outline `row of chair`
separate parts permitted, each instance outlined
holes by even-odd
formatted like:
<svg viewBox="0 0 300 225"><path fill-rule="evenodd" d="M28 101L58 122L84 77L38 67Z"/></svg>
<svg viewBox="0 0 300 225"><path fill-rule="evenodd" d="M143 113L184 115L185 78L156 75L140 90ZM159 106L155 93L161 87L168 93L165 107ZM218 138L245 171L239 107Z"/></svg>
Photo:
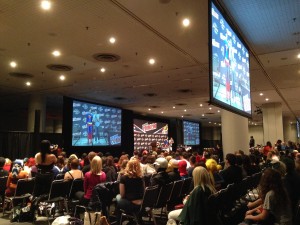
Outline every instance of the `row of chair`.
<svg viewBox="0 0 300 225"><path fill-rule="evenodd" d="M64 203L63 206L67 213L69 212L69 207L68 203L73 201L76 191L83 191L83 179L67 180L54 180L52 181L49 193L45 198L45 202L50 203L55 203L55 207L57 202L61 201ZM18 180L14 195L10 197L3 195L3 216L6 209L4 206L8 206L8 208L12 208L18 205L24 206L28 202L28 198L32 196L35 186L35 178L29 178L25 179L20 179ZM34 196L37 197L39 196Z"/></svg>
<svg viewBox="0 0 300 225"><path fill-rule="evenodd" d="M136 214L128 212L122 212L120 223L121 225L124 217L130 218L134 220L138 224L139 224L141 216L146 212L149 217L149 220L153 220L154 225L156 225L156 215L153 214L153 209L161 209L160 213L160 217L167 215L169 210L173 210L175 205L182 201L183 197L184 197L189 193L192 180L192 178L188 178L176 181L162 186L163 187L153 186L146 187L143 198L143 202L138 213Z"/></svg>
<svg viewBox="0 0 300 225"><path fill-rule="evenodd" d="M260 180L262 173L258 173L251 176L245 178L239 183L230 184L224 189L222 189L216 193L210 196L208 202L208 206L211 210L215 211L223 222L224 225L228 225L237 224L243 220L247 209L247 203L250 201L255 201L258 197L256 190Z"/></svg>

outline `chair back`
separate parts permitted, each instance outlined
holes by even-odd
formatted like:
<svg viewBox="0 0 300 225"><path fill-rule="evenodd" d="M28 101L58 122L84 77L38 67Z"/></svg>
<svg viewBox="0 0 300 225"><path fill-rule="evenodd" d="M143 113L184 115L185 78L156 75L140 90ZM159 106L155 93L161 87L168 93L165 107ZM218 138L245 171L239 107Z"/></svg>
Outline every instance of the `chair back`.
<svg viewBox="0 0 300 225"><path fill-rule="evenodd" d="M2 177L0 177L0 196L2 196L3 197L5 193L7 181L8 177L6 176Z"/></svg>
<svg viewBox="0 0 300 225"><path fill-rule="evenodd" d="M51 186L49 195L48 200L53 200L55 198L60 198L58 197L64 198L68 197L72 181L70 180L53 180Z"/></svg>
<svg viewBox="0 0 300 225"><path fill-rule="evenodd" d="M71 179L72 184L71 182L71 186L69 194L69 198L72 199L75 197L75 193L79 191L83 191L82 192L84 191L83 185L84 183L84 179L80 178L72 180Z"/></svg>
<svg viewBox="0 0 300 225"><path fill-rule="evenodd" d="M155 208L161 208L166 206L167 202L170 198L171 192L172 194L172 190L174 183L172 182L168 184L162 186L159 193L156 204L155 203Z"/></svg>
<svg viewBox="0 0 300 225"><path fill-rule="evenodd" d="M159 189L158 185L155 186L147 187L145 190L143 198L143 201L141 209L151 208L152 209L157 201L157 198L159 193Z"/></svg>
<svg viewBox="0 0 300 225"><path fill-rule="evenodd" d="M185 180L177 180L179 181L175 181L173 186L171 194L169 200L169 202L173 202L177 201L180 196L181 191L184 181Z"/></svg>
<svg viewBox="0 0 300 225"><path fill-rule="evenodd" d="M24 179L19 179L17 183L17 185L15 191L15 195L14 195L15 197L20 196L27 194L32 194L34 189L35 179L33 178L28 178Z"/></svg>
<svg viewBox="0 0 300 225"><path fill-rule="evenodd" d="M183 182L180 194L181 197L184 197L189 194L192 180L192 178L190 177L183 180L185 181Z"/></svg>

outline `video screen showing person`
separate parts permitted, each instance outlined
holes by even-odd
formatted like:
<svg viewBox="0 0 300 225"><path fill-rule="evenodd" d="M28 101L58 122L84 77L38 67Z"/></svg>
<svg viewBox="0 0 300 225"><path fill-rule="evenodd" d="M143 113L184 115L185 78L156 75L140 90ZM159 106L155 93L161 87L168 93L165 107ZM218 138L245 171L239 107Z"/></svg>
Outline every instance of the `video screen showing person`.
<svg viewBox="0 0 300 225"><path fill-rule="evenodd" d="M216 99L222 103L244 112L245 113L251 115L250 79L249 68L249 51L230 26L212 1L211 6L211 44L212 42L211 50L212 82L212 100Z"/></svg>
<svg viewBox="0 0 300 225"><path fill-rule="evenodd" d="M72 133L72 146L102 146L121 145L121 126L122 110L120 109L106 106L73 100Z"/></svg>
<svg viewBox="0 0 300 225"><path fill-rule="evenodd" d="M199 123L192 122L188 121L183 121L183 129L184 145L199 145L200 143L200 136Z"/></svg>
<svg viewBox="0 0 300 225"><path fill-rule="evenodd" d="M158 147L163 147L167 145L169 145L168 138L168 124L159 122L149 121L137 119L134 119L133 129L134 131L134 150L139 150L143 149L150 150L152 149L151 144L156 141Z"/></svg>

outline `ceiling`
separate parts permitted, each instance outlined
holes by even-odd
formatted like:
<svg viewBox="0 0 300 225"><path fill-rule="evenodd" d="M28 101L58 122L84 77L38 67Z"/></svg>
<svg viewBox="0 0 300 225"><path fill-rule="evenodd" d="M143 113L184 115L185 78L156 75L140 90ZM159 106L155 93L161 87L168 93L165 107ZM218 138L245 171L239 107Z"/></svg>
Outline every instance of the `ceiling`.
<svg viewBox="0 0 300 225"><path fill-rule="evenodd" d="M7 108L18 110L27 108L29 96L37 94L47 96L47 106L50 111L62 111L62 95L120 107L144 114L158 116L182 118L199 121L205 125L218 126L220 122L221 109L208 104L209 98L208 16L208 0L202 0L117 0L93 0L85 1L63 0L51 0L52 8L47 11L40 9L40 1L0 1L0 103ZM283 107L283 115L293 120L300 115L300 59L296 57L300 52L300 0L272 0L270 5L270 0L227 0L220 3L251 49L250 66L253 120L257 124L262 122L262 114L256 115L255 109L266 103L265 98L272 102L281 102ZM55 69L72 69L68 71L57 71L49 69L49 65L65 65L71 68L60 66ZM191 22L189 27L182 27L181 22L186 16ZM62 56L54 57L51 53L55 50L59 50ZM16 61L17 67L11 69L9 62ZM108 41L112 36L117 39L113 45ZM157 62L151 66L148 62L151 57ZM59 80L61 73L67 78L63 81ZM99 71L103 66L107 70L103 73ZM25 86L26 81L31 81L31 86ZM96 55L105 62L94 59ZM119 59L113 63L105 61ZM111 54L104 57L98 54Z"/></svg>

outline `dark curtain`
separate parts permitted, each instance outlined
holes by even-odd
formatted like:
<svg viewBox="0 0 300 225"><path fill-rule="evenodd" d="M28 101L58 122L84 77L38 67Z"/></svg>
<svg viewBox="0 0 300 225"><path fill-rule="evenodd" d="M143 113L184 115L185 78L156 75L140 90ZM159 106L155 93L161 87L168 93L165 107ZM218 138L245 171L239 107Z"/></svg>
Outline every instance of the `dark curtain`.
<svg viewBox="0 0 300 225"><path fill-rule="evenodd" d="M37 152L39 151L39 147L41 140L46 139L50 140L51 143L56 144L62 146L63 143L61 134L43 133L37 133L17 132L0 132L0 156L13 160L18 159L22 159L26 157L34 157Z"/></svg>

